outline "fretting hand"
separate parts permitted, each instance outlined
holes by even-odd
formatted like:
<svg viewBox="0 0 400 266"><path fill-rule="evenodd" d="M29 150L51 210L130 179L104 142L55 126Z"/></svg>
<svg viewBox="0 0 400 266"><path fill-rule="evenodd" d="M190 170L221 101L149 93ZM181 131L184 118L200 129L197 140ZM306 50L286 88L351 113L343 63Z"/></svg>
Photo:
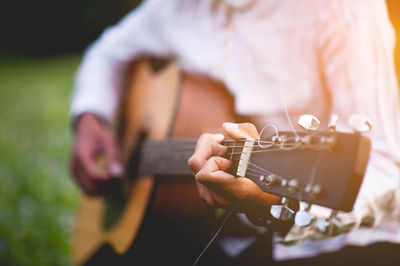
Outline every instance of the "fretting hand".
<svg viewBox="0 0 400 266"><path fill-rule="evenodd" d="M254 182L246 178L232 176L226 172L231 167L231 161L222 157L227 151L227 148L220 144L224 139L223 134L203 134L199 139L193 156L189 159L188 164L195 175L198 190L201 197L210 205L214 207L229 207L236 202L240 200L240 204L239 211L243 210L247 213L258 212L261 208L264 212L268 206L279 202L280 197L263 192ZM249 123L233 124L235 123L224 123L223 127L228 136L236 140L246 138L258 138L258 134L254 125Z"/></svg>

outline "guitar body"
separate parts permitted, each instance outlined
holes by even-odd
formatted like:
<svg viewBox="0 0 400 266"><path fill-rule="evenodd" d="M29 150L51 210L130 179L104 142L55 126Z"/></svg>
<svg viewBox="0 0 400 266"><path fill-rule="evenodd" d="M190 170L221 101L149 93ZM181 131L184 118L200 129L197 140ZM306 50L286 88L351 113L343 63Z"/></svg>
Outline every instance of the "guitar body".
<svg viewBox="0 0 400 266"><path fill-rule="evenodd" d="M128 171L132 155L144 133L149 139L160 140L172 137L177 138L196 138L205 132L219 132L222 122L235 120L232 98L222 85L203 76L180 72L178 65L171 63L156 72L150 62L143 59L135 64L124 92L121 125L120 143L127 174L123 179L121 193L124 203L119 206L112 206L108 197L82 195L75 228L72 239L72 261L79 265L89 262L94 265L99 263L93 257L105 264L104 256L100 254L106 248L107 252L132 263L141 264L149 249L169 248L174 249L175 242L186 247L190 243L182 243L189 239L193 245L202 246L209 237L207 231L212 227L213 213L199 197L193 177L187 177L187 182L159 182L151 176L136 176ZM106 226L104 221L113 209L121 209L111 225ZM161 252L165 256L175 257L178 255Z"/></svg>

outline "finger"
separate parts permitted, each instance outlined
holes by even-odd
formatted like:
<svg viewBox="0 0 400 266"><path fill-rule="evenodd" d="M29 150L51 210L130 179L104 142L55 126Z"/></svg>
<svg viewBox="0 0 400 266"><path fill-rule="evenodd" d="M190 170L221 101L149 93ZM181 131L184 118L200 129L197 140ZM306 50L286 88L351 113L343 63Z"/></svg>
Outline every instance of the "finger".
<svg viewBox="0 0 400 266"><path fill-rule="evenodd" d="M93 195L99 194L100 193L101 185L100 183L94 181L87 177L83 170L81 165L78 160L74 159L73 159L70 167L73 175L80 186L86 193Z"/></svg>
<svg viewBox="0 0 400 266"><path fill-rule="evenodd" d="M205 162L204 166L201 169L196 175L196 181L205 184L211 184L216 185L225 183L229 179L235 178L235 177L225 172L229 169L231 165L231 161L227 159L221 157L213 156Z"/></svg>
<svg viewBox="0 0 400 266"><path fill-rule="evenodd" d="M257 139L259 135L255 126L251 123L239 123L239 124L227 122L223 124L223 128L230 137L237 140L238 139L250 138Z"/></svg>
<svg viewBox="0 0 400 266"><path fill-rule="evenodd" d="M207 203L211 206L215 208L228 208L232 206L233 205L233 201L226 198L212 191L209 191L209 200L205 199Z"/></svg>
<svg viewBox="0 0 400 266"><path fill-rule="evenodd" d="M110 175L111 176L115 178L121 178L123 174L123 168L122 164L120 160L117 143L116 142L113 136L109 136L108 138L105 138L103 143L104 147L104 154L107 160L107 170Z"/></svg>
<svg viewBox="0 0 400 266"><path fill-rule="evenodd" d="M221 207L227 207L231 206L233 202L221 196L214 192L206 186L198 182L197 183L197 187L200 197L209 205L216 208Z"/></svg>
<svg viewBox="0 0 400 266"><path fill-rule="evenodd" d="M228 148L220 144L225 137L221 134L203 134L199 139L194 153L188 161L188 165L195 175L199 171L207 160L212 156L221 156L225 154Z"/></svg>
<svg viewBox="0 0 400 266"><path fill-rule="evenodd" d="M79 162L81 165L85 175L89 178L95 180L102 181L106 181L110 179L110 176L105 169L102 169L97 165L93 156L87 152L84 151L80 153L79 152L78 157Z"/></svg>

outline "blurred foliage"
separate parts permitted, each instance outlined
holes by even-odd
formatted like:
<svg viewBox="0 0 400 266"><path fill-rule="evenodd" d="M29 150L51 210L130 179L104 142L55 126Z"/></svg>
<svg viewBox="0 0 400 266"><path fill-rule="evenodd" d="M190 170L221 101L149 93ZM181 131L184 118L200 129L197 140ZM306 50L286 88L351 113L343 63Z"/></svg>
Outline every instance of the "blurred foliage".
<svg viewBox="0 0 400 266"><path fill-rule="evenodd" d="M77 205L78 191L67 171L71 140L68 128L68 106L74 71L79 63L80 57L75 55L51 58L31 59L4 59L0 61L0 223L0 265L69 265L69 245L74 213Z"/></svg>

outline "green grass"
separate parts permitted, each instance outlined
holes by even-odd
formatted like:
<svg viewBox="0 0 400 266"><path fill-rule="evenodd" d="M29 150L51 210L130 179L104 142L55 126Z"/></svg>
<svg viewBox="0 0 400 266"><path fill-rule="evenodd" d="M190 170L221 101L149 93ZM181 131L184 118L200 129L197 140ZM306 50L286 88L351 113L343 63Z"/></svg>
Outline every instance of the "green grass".
<svg viewBox="0 0 400 266"><path fill-rule="evenodd" d="M8 58L0 61L0 265L70 265L69 256L69 248L70 238L78 196L78 191L68 173L68 164L71 140L68 115L69 101L74 73L81 57L74 55L49 58L24 59L18 58Z"/></svg>

